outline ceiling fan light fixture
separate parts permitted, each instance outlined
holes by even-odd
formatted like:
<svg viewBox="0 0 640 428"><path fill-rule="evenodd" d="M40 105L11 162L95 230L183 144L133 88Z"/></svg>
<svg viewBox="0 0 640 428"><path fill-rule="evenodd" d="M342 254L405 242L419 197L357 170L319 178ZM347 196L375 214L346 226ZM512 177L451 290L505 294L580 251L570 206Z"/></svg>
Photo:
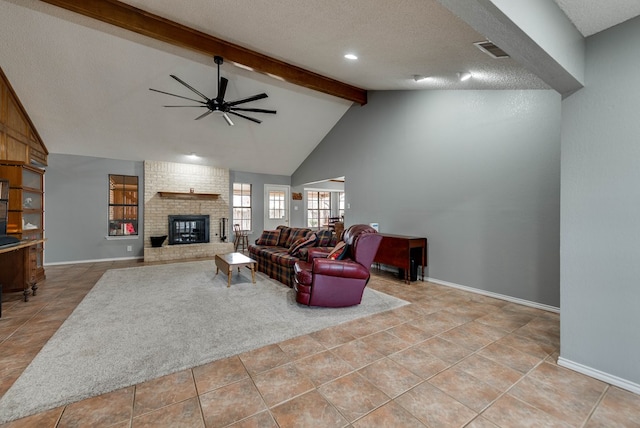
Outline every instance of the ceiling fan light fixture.
<svg viewBox="0 0 640 428"><path fill-rule="evenodd" d="M221 114L229 126L235 125L227 114L231 114L248 120L258 124L262 123L262 121L254 117L246 115L245 112L276 114L276 110L246 107L238 107L246 103L263 99L269 97L265 92L241 99L229 102L225 100L225 96L228 83L228 79L220 76L220 65L223 64L223 57L215 55L213 60L217 66L218 72L217 82L218 92L216 98L210 98L205 95L175 75L169 75L175 80L191 91L199 96L202 100L187 97L167 92L149 88L152 91L191 101L198 104L192 105L167 105L163 107L187 107L206 108L207 110L194 119L199 120L213 113Z"/></svg>
<svg viewBox="0 0 640 428"><path fill-rule="evenodd" d="M469 72L458 72L457 74L458 78L460 81L464 81L469 80L472 76L473 75Z"/></svg>
<svg viewBox="0 0 640 428"><path fill-rule="evenodd" d="M270 73L266 73L268 76L277 80L285 82L287 80L281 76Z"/></svg>
<svg viewBox="0 0 640 428"><path fill-rule="evenodd" d="M232 62L233 65L239 68L250 71L254 71L255 70L251 67L240 63L234 62Z"/></svg>

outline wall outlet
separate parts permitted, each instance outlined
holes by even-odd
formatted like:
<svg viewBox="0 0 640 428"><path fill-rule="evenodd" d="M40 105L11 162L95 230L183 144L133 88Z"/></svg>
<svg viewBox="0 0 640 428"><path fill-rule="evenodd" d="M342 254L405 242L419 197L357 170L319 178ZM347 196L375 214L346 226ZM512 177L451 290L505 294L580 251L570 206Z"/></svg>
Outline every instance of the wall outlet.
<svg viewBox="0 0 640 428"><path fill-rule="evenodd" d="M132 251L132 247L133 246L129 245L127 247L127 252L131 252Z"/></svg>

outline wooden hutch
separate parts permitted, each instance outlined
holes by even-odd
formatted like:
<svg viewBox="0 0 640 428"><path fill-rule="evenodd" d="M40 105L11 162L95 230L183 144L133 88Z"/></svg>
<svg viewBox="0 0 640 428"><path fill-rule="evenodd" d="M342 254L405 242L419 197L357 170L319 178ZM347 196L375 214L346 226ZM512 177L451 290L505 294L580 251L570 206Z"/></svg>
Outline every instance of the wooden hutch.
<svg viewBox="0 0 640 428"><path fill-rule="evenodd" d="M9 180L9 197L7 227L7 235L15 236L22 241L41 241L40 243L26 247L25 251L29 251L28 256L19 251L11 251L0 253L0 282L4 291L15 291L26 290L26 284L32 285L46 277L43 265L44 235L44 168L47 164L48 151L4 73L0 67L0 179Z"/></svg>

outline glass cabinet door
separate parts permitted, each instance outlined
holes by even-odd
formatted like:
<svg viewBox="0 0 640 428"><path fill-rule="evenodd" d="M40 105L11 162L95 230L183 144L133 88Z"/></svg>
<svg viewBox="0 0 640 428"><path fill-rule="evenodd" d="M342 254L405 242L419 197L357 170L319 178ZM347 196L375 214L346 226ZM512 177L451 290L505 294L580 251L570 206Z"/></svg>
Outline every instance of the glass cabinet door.
<svg viewBox="0 0 640 428"><path fill-rule="evenodd" d="M42 191L42 175L23 167L23 182L22 184L23 188L28 188Z"/></svg>
<svg viewBox="0 0 640 428"><path fill-rule="evenodd" d="M42 217L41 213L33 213L23 212L23 221L22 228L24 232L35 230L42 230Z"/></svg>
<svg viewBox="0 0 640 428"><path fill-rule="evenodd" d="M29 210L31 209L41 211L42 209L42 194L28 191L22 191L22 208L25 210Z"/></svg>

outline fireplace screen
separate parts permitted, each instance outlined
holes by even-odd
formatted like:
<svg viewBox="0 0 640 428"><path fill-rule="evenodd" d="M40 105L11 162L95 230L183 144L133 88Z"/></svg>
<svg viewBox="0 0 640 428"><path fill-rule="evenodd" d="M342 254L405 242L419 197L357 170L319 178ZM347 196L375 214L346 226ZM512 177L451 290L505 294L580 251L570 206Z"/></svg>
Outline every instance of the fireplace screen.
<svg viewBox="0 0 640 428"><path fill-rule="evenodd" d="M169 245L183 244L206 243L210 242L209 237L209 215L169 215Z"/></svg>

